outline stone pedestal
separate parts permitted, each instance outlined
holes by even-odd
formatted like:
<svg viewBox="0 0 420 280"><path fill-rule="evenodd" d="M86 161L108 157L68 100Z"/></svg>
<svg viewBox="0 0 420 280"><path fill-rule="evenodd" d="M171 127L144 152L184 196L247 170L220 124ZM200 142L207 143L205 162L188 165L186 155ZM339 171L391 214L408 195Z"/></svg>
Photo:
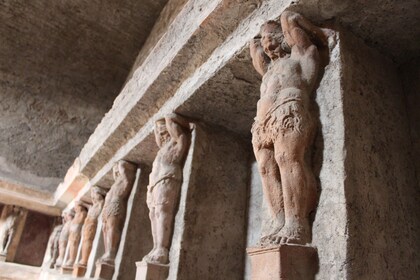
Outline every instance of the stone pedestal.
<svg viewBox="0 0 420 280"><path fill-rule="evenodd" d="M115 267L116 266L104 263L97 263L96 266L95 275L94 279L101 280L99 279L108 280L112 279L114 273Z"/></svg>
<svg viewBox="0 0 420 280"><path fill-rule="evenodd" d="M136 262L137 269L136 276L135 280L163 280L167 279L169 271L169 265L166 265L150 263L143 261L139 262Z"/></svg>
<svg viewBox="0 0 420 280"><path fill-rule="evenodd" d="M317 271L318 265L317 251L315 248L308 246L283 244L283 245L266 248L248 248L247 252L251 260L252 269L251 280L307 280L314 279Z"/></svg>
<svg viewBox="0 0 420 280"><path fill-rule="evenodd" d="M66 266L62 266L60 270L60 273L63 274L72 274L73 270L73 269L72 265L71 267Z"/></svg>
<svg viewBox="0 0 420 280"><path fill-rule="evenodd" d="M76 265L73 270L72 276L75 277L84 277L87 269L87 266L80 265Z"/></svg>
<svg viewBox="0 0 420 280"><path fill-rule="evenodd" d="M6 255L0 255L0 262L5 262L6 260Z"/></svg>

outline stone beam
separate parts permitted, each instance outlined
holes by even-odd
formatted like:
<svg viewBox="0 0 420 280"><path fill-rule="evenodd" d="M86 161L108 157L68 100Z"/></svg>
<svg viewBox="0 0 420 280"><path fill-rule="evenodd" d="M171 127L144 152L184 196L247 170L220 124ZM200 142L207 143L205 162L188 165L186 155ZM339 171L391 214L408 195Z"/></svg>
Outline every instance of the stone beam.
<svg viewBox="0 0 420 280"><path fill-rule="evenodd" d="M61 215L61 208L57 207L53 202L53 199L51 194L39 191L19 185L5 181L6 180L0 180L0 203L4 204L15 205L31 210L43 213L49 215L57 216Z"/></svg>
<svg viewBox="0 0 420 280"><path fill-rule="evenodd" d="M157 149L152 133L154 122L163 115L176 111L212 124L224 126L238 133L248 135L251 123L255 113L255 106L259 95L257 74L252 70L247 48L249 39L258 33L261 24L270 19L274 19L280 16L281 12L289 5L289 1L273 1L266 1L260 6L249 14L226 39L223 43L216 48L207 60L199 67L179 86L174 95L170 98L152 115L148 119L130 139L122 145L116 151L96 173L91 179L91 185L98 185L107 189L112 184L112 166L114 162L122 158L136 163L150 165L154 159ZM87 199L89 187L85 187L76 198ZM226 123L226 117L233 112L238 118ZM212 114L202 114L208 110L207 104L211 104ZM222 102L226 105L221 107L218 98L222 98ZM239 101L243 107L237 105Z"/></svg>
<svg viewBox="0 0 420 280"><path fill-rule="evenodd" d="M160 107L169 99L173 97L177 90L209 57L235 30L240 25L248 25L256 31L264 19L265 14L261 14L257 21L258 25L250 26L255 23L250 21L250 15L263 10L274 15L278 16L279 12L278 7L285 7L290 1L259 1L248 1L242 5L238 5L238 1L229 0L221 1L200 1L188 1L141 66L136 70L115 101L112 109L105 116L83 149L80 154L81 166L81 172L91 178L108 162L121 146L125 144L136 135L140 128L144 126L149 118L159 111ZM233 53L231 49L227 54L222 54L222 57L226 57ZM248 40L249 32L243 35Z"/></svg>

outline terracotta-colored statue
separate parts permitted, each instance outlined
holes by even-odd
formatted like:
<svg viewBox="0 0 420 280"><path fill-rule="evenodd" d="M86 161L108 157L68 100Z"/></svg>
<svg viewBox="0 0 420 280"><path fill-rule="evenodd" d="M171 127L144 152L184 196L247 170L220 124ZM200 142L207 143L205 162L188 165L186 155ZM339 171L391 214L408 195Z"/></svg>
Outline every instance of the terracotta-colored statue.
<svg viewBox="0 0 420 280"><path fill-rule="evenodd" d="M63 226L62 221L63 223L63 217L59 217L61 221L57 223L52 232L49 239L48 246L50 255L49 256L50 258L47 264L49 268L53 268L55 264L59 254L59 239Z"/></svg>
<svg viewBox="0 0 420 280"><path fill-rule="evenodd" d="M102 218L103 224L102 228L105 246L105 254L99 259L99 263L105 263L113 266L118 249L125 221L127 204L128 199L135 180L136 166L126 161L120 160L114 165L113 172L114 179L115 181L110 190L106 196L102 212Z"/></svg>
<svg viewBox="0 0 420 280"><path fill-rule="evenodd" d="M0 222L0 255L7 256L7 252L16 232L17 228L19 224L20 218L23 214L22 208L17 206L11 205L5 205L1 215Z"/></svg>
<svg viewBox="0 0 420 280"><path fill-rule="evenodd" d="M190 131L188 121L175 114L171 114L163 119L157 121L155 125L155 136L157 144L160 149L153 163L153 167L149 179L149 183L147 195L147 201L151 223L154 246L150 253L145 256L143 260L154 263L167 264L169 261L169 249L173 228L176 206L179 199L180 188L182 184L183 176L183 167L190 143Z"/></svg>
<svg viewBox="0 0 420 280"><path fill-rule="evenodd" d="M96 186L91 189L91 193L92 205L89 209L85 222L83 230L83 241L81 254L81 258L78 264L80 266L87 266L87 264L90 254L92 248L92 244L95 237L98 222L98 218L101 212L102 208L104 204L104 198L106 194L105 190L104 190Z"/></svg>
<svg viewBox="0 0 420 280"><path fill-rule="evenodd" d="M263 76L261 88L261 96L257 106L257 114L252 129L252 142L262 180L264 194L275 220L284 215L284 224L263 235L260 241L260 245L278 244L282 243L305 244L311 241L311 232L308 214L316 208L316 182L307 155L312 144L316 127L315 121L311 115L311 94L315 91L317 82L319 78L321 64L318 46L322 47L327 44L327 31L316 27L299 14L292 12L284 12L281 17L281 24L275 21L269 21L262 26L260 36L255 37L250 44L250 51L255 69Z"/></svg>
<svg viewBox="0 0 420 280"><path fill-rule="evenodd" d="M63 225L59 238L59 255L56 261L55 266L56 269L60 268L62 265L66 250L68 241L69 240L70 228L72 220L74 217L74 211L73 209L71 210L63 213Z"/></svg>
<svg viewBox="0 0 420 280"><path fill-rule="evenodd" d="M74 207L75 215L70 225L69 234L69 239L68 243L69 251L68 256L66 262L64 266L68 268L72 268L74 264L76 258L79 245L81 237L81 233L83 225L87 215L87 210L85 206L81 202L77 201Z"/></svg>

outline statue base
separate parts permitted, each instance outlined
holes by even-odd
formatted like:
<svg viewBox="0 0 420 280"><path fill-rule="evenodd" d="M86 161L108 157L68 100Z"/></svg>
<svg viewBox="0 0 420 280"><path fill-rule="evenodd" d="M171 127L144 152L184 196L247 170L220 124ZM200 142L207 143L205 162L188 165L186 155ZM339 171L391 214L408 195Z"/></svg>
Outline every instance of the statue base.
<svg viewBox="0 0 420 280"><path fill-rule="evenodd" d="M0 255L0 262L6 262L6 260L7 256L5 255Z"/></svg>
<svg viewBox="0 0 420 280"><path fill-rule="evenodd" d="M105 263L98 262L96 265L95 275L94 279L100 279L107 280L111 280L114 273L115 266Z"/></svg>
<svg viewBox="0 0 420 280"><path fill-rule="evenodd" d="M169 265L160 264L145 262L147 261L142 261L140 262L136 262L137 271L136 272L136 276L135 280L162 280L167 279L169 272Z"/></svg>
<svg viewBox="0 0 420 280"><path fill-rule="evenodd" d="M250 258L252 271L251 276L251 280L305 280L314 279L318 269L318 257L316 248L308 246L301 245L281 244L283 245L263 248L247 248L247 252Z"/></svg>
<svg viewBox="0 0 420 280"><path fill-rule="evenodd" d="M72 276L75 277L84 277L85 274L87 269L87 266L79 264L75 266L73 270Z"/></svg>
<svg viewBox="0 0 420 280"><path fill-rule="evenodd" d="M60 273L63 274L72 274L73 270L73 266L62 266L60 270Z"/></svg>

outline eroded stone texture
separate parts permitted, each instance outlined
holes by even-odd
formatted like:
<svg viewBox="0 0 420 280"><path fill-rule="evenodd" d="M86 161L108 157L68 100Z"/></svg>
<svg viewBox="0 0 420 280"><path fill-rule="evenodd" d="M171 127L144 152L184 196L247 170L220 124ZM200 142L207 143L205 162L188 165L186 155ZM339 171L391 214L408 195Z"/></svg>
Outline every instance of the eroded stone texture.
<svg viewBox="0 0 420 280"><path fill-rule="evenodd" d="M169 264L169 253L176 209L179 199L180 190L183 179L183 167L190 143L190 125L187 120L175 114L167 116L163 119L157 121L154 128L156 142L160 149L153 163L153 167L150 176L147 197L147 203L150 211L149 215L151 222L153 241L154 246L151 252L142 259L147 262L162 264Z"/></svg>
<svg viewBox="0 0 420 280"><path fill-rule="evenodd" d="M291 12L283 12L280 23L272 21L262 26L260 36L255 37L250 43L250 48L254 67L263 77L261 88L261 96L257 106L257 115L252 128L254 152L259 166L265 197L272 215L272 220L285 220L277 227L273 226L268 232L264 232L259 245L264 247L273 244L287 243L296 244L306 244L311 242L311 234L309 214L316 209L316 181L308 158L316 129L316 122L311 113L311 95L316 88L322 65L319 48L325 47L328 43L327 36L332 34L313 25L299 14Z"/></svg>
<svg viewBox="0 0 420 280"><path fill-rule="evenodd" d="M97 267L104 267L102 264L113 267L115 263L115 258L117 253L126 216L127 206L127 201L134 183L136 171L136 166L124 160L120 160L115 164L113 169L115 182L106 196L102 212L102 220L103 224L102 228L103 232L105 248L105 254L97 261Z"/></svg>

